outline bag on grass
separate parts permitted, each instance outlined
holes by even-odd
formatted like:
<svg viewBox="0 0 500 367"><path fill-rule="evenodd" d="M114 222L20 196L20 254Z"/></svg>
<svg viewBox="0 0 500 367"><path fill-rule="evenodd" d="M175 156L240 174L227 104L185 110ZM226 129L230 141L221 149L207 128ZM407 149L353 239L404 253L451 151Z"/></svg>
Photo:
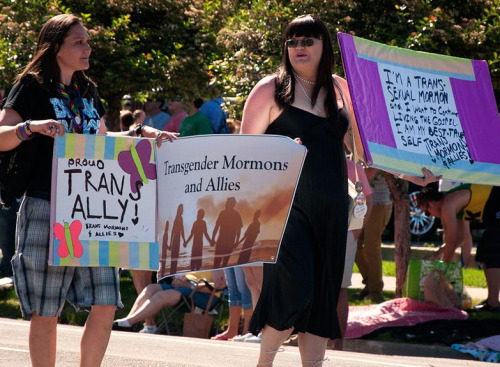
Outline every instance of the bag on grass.
<svg viewBox="0 0 500 367"><path fill-rule="evenodd" d="M461 299L455 291L453 287L444 274L442 270L433 269L430 273L426 275L423 282L424 284L424 301L440 307L453 307L457 308L461 307Z"/></svg>
<svg viewBox="0 0 500 367"><path fill-rule="evenodd" d="M434 270L439 270L451 285L456 294L461 297L463 290L463 275L461 262L445 262L437 260L413 259L409 261L408 269L403 289L403 296L424 302L424 287L425 277Z"/></svg>

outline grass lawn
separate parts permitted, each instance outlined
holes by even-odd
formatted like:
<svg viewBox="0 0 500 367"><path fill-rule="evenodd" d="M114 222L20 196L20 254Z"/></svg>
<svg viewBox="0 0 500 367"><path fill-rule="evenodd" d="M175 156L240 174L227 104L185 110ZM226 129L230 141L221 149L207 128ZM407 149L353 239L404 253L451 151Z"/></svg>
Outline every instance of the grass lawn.
<svg viewBox="0 0 500 367"><path fill-rule="evenodd" d="M485 288L487 287L485 276L483 270L474 268L463 268L463 280L464 286L468 287ZM383 261L383 276L396 276L395 262L391 261ZM359 273L359 270L356 264L354 264L354 272Z"/></svg>

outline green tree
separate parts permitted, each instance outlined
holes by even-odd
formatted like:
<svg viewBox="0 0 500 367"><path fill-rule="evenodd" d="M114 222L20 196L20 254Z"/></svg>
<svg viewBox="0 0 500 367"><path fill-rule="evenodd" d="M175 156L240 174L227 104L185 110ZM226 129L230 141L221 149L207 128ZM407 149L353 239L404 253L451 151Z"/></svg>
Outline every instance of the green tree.
<svg viewBox="0 0 500 367"><path fill-rule="evenodd" d="M71 0L67 1L39 1L31 0L22 2L1 1L0 26L0 66L0 78L5 86L11 85L15 77L30 60L37 35L45 21L55 14L64 13L74 13L82 18L91 35L93 51L91 58L91 67L88 72L92 79L98 83L101 96L108 104L108 120L111 124L111 129L118 129L118 113L123 95L128 94L144 98L145 94L155 94L169 97L180 95L189 98L201 94L209 80L204 64L204 57L201 51L203 39L198 25L192 21L185 10L190 8L191 0L150 0L94 1ZM47 14L41 17L37 14Z"/></svg>

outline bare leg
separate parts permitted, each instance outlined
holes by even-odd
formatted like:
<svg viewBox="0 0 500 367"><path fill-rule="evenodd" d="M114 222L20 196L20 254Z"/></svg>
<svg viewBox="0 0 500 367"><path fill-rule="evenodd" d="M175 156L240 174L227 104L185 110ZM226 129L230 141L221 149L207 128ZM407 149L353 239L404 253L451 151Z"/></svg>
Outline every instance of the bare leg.
<svg viewBox="0 0 500 367"><path fill-rule="evenodd" d="M324 361L326 348L328 339L313 334L307 333L298 333L298 343L303 367L318 367L322 366Z"/></svg>
<svg viewBox="0 0 500 367"><path fill-rule="evenodd" d="M116 310L116 306L111 306L92 306L89 316L86 321L80 346L81 352L80 366L85 367L100 366L108 344L111 332L114 315Z"/></svg>
<svg viewBox="0 0 500 367"><path fill-rule="evenodd" d="M230 307L229 308L229 317L228 326L227 330L220 334L218 335L222 335L230 339L238 335L238 331L241 313L241 306L232 306Z"/></svg>
<svg viewBox="0 0 500 367"><path fill-rule="evenodd" d="M179 302L181 298L181 293L174 289L169 289L167 290L163 290L155 293L149 298L145 300L139 308L122 320L127 320L130 325L134 324L142 320L149 318L153 318L156 314L163 307L168 307L173 306Z"/></svg>
<svg viewBox="0 0 500 367"><path fill-rule="evenodd" d="M152 271L146 270L134 270L133 273L133 282L138 295L142 292L144 288L150 284L152 284Z"/></svg>
<svg viewBox="0 0 500 367"><path fill-rule="evenodd" d="M242 331L242 335L244 335L248 333L248 329L251 318L253 313L253 309L243 310L244 316L244 322Z"/></svg>
<svg viewBox="0 0 500 367"><path fill-rule="evenodd" d="M32 366L37 367L44 367L55 366L56 356L57 321L58 317L43 317L34 313L31 318L29 336L29 347Z"/></svg>
<svg viewBox="0 0 500 367"><path fill-rule="evenodd" d="M488 297L487 302L489 306L495 307L499 307L500 305L499 295L500 291L500 268L488 268L484 267L484 270L488 288Z"/></svg>
<svg viewBox="0 0 500 367"><path fill-rule="evenodd" d="M333 340L333 349L338 350L343 350L343 336L345 335L345 331L347 326L348 312L348 306L347 289L342 287L339 294L339 298L337 306L337 313L339 321L342 338L338 338Z"/></svg>
<svg viewBox="0 0 500 367"><path fill-rule="evenodd" d="M253 307L254 309L260 296L262 288L263 276L263 270L262 266L252 266L250 267L243 267L243 269L248 288L251 290Z"/></svg>
<svg viewBox="0 0 500 367"><path fill-rule="evenodd" d="M135 313L141 308L145 301L149 300L154 294L163 290L160 284L150 284L144 288L137 298L128 315L126 318ZM147 325L155 325L155 321L153 317L145 319Z"/></svg>
<svg viewBox="0 0 500 367"><path fill-rule="evenodd" d="M267 325L263 328L259 359L257 365L258 366L272 366L276 354L279 350L284 341L288 338L293 330L293 328L287 329L289 330L279 331Z"/></svg>

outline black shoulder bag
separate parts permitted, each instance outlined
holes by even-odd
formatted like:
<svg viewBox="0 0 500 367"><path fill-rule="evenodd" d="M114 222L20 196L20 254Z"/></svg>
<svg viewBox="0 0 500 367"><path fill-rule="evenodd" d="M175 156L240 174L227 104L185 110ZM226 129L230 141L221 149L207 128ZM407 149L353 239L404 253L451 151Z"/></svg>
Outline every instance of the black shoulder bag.
<svg viewBox="0 0 500 367"><path fill-rule="evenodd" d="M9 151L0 152L0 199L1 203L5 208L9 208L12 202L17 198L23 196L26 190L30 172L31 171L30 166L29 151L31 140L23 142L17 147Z"/></svg>

